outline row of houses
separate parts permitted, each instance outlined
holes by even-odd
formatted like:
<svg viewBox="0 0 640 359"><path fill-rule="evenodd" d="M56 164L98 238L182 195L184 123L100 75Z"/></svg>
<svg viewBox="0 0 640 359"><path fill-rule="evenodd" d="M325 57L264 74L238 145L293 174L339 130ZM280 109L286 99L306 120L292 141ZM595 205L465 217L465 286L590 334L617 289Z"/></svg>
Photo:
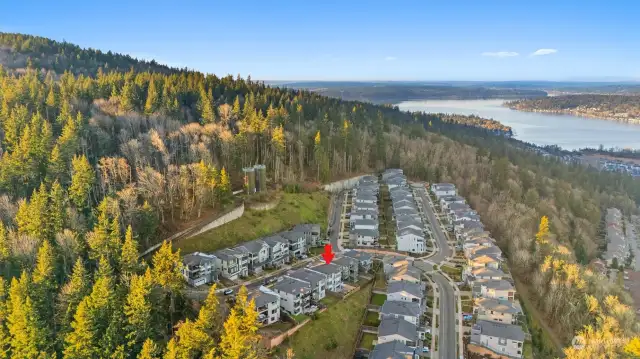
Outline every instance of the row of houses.
<svg viewBox="0 0 640 359"><path fill-rule="evenodd" d="M236 247L219 250L213 253L207 253L197 252L184 255L182 273L188 284L195 287L217 281L220 276L229 280L233 280L262 272L266 268L278 268L285 264L290 263L293 258L303 258L310 247L319 245L321 228L319 224L299 224L290 230L266 237L246 242Z"/></svg>
<svg viewBox="0 0 640 359"><path fill-rule="evenodd" d="M328 292L343 292L345 282L357 282L359 274L369 272L372 266L372 257L368 253L351 250L347 250L329 264L324 264L293 270L278 278L273 288L261 287L250 296L256 300L256 305L261 323L267 325L279 321L281 310L290 315L297 315L311 313L318 309L318 302L326 296Z"/></svg>
<svg viewBox="0 0 640 359"><path fill-rule="evenodd" d="M504 258L502 252L488 231L485 231L479 216L466 202L464 198L458 195L455 186L451 184L432 184L431 190L438 200L442 212L446 214L467 261L462 277L472 290L474 301L473 313L462 313L466 315L473 315L474 321L471 332L469 351L476 351L482 353L489 351L502 358L523 358L525 335L519 323L522 313L521 306L515 297L516 291L510 274L504 272Z"/></svg>
<svg viewBox="0 0 640 359"><path fill-rule="evenodd" d="M396 250L421 254L427 252L427 245L428 231L422 220L420 213L422 204L415 201L414 194L408 185L402 169L387 169L382 175L382 180L388 186L392 207L392 218L396 224Z"/></svg>
<svg viewBox="0 0 640 359"><path fill-rule="evenodd" d="M378 215L378 203L379 185L377 176L368 175L362 177L352 190L352 197L351 210L349 216L349 224L350 242L355 246L378 246L380 237Z"/></svg>
<svg viewBox="0 0 640 359"><path fill-rule="evenodd" d="M387 256L382 259L385 276L387 281L386 300L380 308L379 315L380 323L378 327L378 336L373 349L369 355L369 359L406 358L414 358L423 352L423 342L429 330L422 321L423 315L427 307L425 299L426 286L423 280L421 271L405 258L397 256ZM428 348L429 344L425 344Z"/></svg>

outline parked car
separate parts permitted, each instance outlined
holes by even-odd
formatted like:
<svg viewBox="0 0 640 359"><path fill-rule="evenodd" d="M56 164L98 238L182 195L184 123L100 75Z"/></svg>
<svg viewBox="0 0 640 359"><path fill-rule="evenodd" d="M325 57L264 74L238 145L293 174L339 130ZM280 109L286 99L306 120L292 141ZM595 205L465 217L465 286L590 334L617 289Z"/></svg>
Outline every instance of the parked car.
<svg viewBox="0 0 640 359"><path fill-rule="evenodd" d="M227 289L223 291L224 296L225 295L229 295L233 294L234 290L233 292L233 289Z"/></svg>
<svg viewBox="0 0 640 359"><path fill-rule="evenodd" d="M303 254L302 256L301 254L301 259L306 259L309 257L305 254Z"/></svg>
<svg viewBox="0 0 640 359"><path fill-rule="evenodd" d="M430 351L428 347L423 347L422 350L423 353L428 353Z"/></svg>

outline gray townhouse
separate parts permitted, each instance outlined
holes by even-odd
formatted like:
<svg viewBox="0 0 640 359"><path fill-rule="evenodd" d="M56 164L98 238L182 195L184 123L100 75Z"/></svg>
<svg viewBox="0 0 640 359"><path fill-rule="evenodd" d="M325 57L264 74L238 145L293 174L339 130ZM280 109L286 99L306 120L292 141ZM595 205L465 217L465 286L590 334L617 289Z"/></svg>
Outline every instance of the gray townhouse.
<svg viewBox="0 0 640 359"><path fill-rule="evenodd" d="M244 243L240 246L234 248L237 250L246 252L249 256L249 260L248 264L249 274L258 274L263 271L263 267L267 264L269 257L269 245L262 240L257 239Z"/></svg>
<svg viewBox="0 0 640 359"><path fill-rule="evenodd" d="M258 313L258 320L263 325L270 325L280 320L280 296L274 291L264 286L260 286L259 289L249 293L249 299L254 301L256 309Z"/></svg>
<svg viewBox="0 0 640 359"><path fill-rule="evenodd" d="M227 248L214 252L214 256L216 257L216 267L219 271L220 275L225 278L231 280L236 280L240 277L245 277L249 275L249 254L246 252Z"/></svg>
<svg viewBox="0 0 640 359"><path fill-rule="evenodd" d="M309 247L318 246L322 243L320 243L321 228L319 224L297 224L291 231L296 232L302 233L306 241L307 248Z"/></svg>
<svg viewBox="0 0 640 359"><path fill-rule="evenodd" d="M419 303L415 302L399 301L394 301L388 300L381 306L379 316L380 320L387 318L399 318L407 321L415 325L419 325L419 321L422 314L422 309Z"/></svg>
<svg viewBox="0 0 640 359"><path fill-rule="evenodd" d="M359 266L359 272L367 273L372 269L373 259L372 255L368 253L362 251L352 250L343 250L343 256L353 258L358 260Z"/></svg>
<svg viewBox="0 0 640 359"><path fill-rule="evenodd" d="M188 254L183 257L183 261L182 274L188 284L195 287L213 282L218 280L218 273L216 265L216 256L199 252L193 252L195 253Z"/></svg>
<svg viewBox="0 0 640 359"><path fill-rule="evenodd" d="M369 246L371 247L378 246L379 242L378 243L379 237L379 231L376 229L371 229L355 228L350 230L350 241L358 246Z"/></svg>
<svg viewBox="0 0 640 359"><path fill-rule="evenodd" d="M358 280L358 274L359 264L357 259L345 256L343 256L333 260L332 263L337 265L341 267L342 273L342 281L357 282Z"/></svg>
<svg viewBox="0 0 640 359"><path fill-rule="evenodd" d="M351 211L349 217L350 225L353 225L354 222L358 220L365 219L373 220L378 218L378 216L376 212L358 209L356 210Z"/></svg>
<svg viewBox="0 0 640 359"><path fill-rule="evenodd" d="M410 347L415 347L419 345L419 338L417 326L405 320L398 318L384 318L380 323L378 330L378 338L377 343L380 344L395 341L399 341Z"/></svg>
<svg viewBox="0 0 640 359"><path fill-rule="evenodd" d="M368 356L368 359L414 359L416 356L416 349L410 347L406 345L400 341L391 341L386 343L376 344L375 346Z"/></svg>
<svg viewBox="0 0 640 359"><path fill-rule="evenodd" d="M522 358L525 335L520 326L493 322L489 321L479 320L472 326L470 343L490 350L496 354L510 358Z"/></svg>
<svg viewBox="0 0 640 359"><path fill-rule="evenodd" d="M405 281L396 281L392 282L389 282L387 286L387 301L391 301L412 302L422 305L423 299L424 294L423 289L421 284Z"/></svg>
<svg viewBox="0 0 640 359"><path fill-rule="evenodd" d="M378 211L378 205L375 203L354 203L352 207L352 211L366 211L375 213L377 217Z"/></svg>
<svg viewBox="0 0 640 359"><path fill-rule="evenodd" d="M303 234L299 232L287 231L280 234L289 241L289 255L293 257L299 258L307 252L306 241Z"/></svg>
<svg viewBox="0 0 640 359"><path fill-rule="evenodd" d="M268 266L272 268L278 268L290 262L289 249L289 241L285 238L278 234L274 235L263 238L263 240L269 247L269 257Z"/></svg>
<svg viewBox="0 0 640 359"><path fill-rule="evenodd" d="M312 291L312 298L314 301L318 301L322 299L326 296L327 284L327 277L325 274L305 268L301 269L295 270L286 274L287 277L293 278L303 282L308 283Z"/></svg>
<svg viewBox="0 0 640 359"><path fill-rule="evenodd" d="M511 324L518 324L518 318L523 314L522 309L518 301L510 302L510 301L491 298L476 298L474 306L474 314L476 314L478 320L483 320Z"/></svg>
<svg viewBox="0 0 640 359"><path fill-rule="evenodd" d="M457 194L456 188L454 184L448 183L435 183L431 185L431 192L438 198L440 198L446 196L453 196Z"/></svg>
<svg viewBox="0 0 640 359"><path fill-rule="evenodd" d="M297 315L309 312L311 308L312 290L308 282L285 276L282 280L278 282L274 285L273 290L280 298L280 306L282 310L291 315Z"/></svg>
<svg viewBox="0 0 640 359"><path fill-rule="evenodd" d="M342 267L339 265L337 265L334 260L331 264L324 264L314 267L308 268L308 270L320 273L326 276L326 290L334 292L342 292L344 288L342 276Z"/></svg>

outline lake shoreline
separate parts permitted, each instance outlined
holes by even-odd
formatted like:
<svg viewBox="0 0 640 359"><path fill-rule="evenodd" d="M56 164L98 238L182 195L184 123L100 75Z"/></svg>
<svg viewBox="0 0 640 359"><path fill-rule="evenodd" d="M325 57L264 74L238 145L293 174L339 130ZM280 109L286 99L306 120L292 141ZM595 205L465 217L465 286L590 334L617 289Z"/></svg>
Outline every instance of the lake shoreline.
<svg viewBox="0 0 640 359"><path fill-rule="evenodd" d="M625 124L636 125L640 125L640 118L623 119L615 117L608 116L600 114L595 114L581 111L577 110L554 110L531 108L524 108L516 106L510 106L507 101L502 106L512 110L524 112L539 113L544 113L560 115L564 115L584 117L606 121L613 121Z"/></svg>

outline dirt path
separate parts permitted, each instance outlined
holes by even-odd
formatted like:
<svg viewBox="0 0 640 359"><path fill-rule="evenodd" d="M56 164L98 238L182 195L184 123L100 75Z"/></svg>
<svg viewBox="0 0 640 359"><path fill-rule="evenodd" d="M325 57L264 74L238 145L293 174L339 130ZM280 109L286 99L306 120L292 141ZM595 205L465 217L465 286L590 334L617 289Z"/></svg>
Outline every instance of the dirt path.
<svg viewBox="0 0 640 359"><path fill-rule="evenodd" d="M555 348L556 354L564 357L561 350L565 347L560 339L561 336L550 326L546 322L543 315L540 313L531 300L528 289L524 284L522 284L514 278L514 280L519 297L527 311L538 325L543 330L546 337L554 344Z"/></svg>

